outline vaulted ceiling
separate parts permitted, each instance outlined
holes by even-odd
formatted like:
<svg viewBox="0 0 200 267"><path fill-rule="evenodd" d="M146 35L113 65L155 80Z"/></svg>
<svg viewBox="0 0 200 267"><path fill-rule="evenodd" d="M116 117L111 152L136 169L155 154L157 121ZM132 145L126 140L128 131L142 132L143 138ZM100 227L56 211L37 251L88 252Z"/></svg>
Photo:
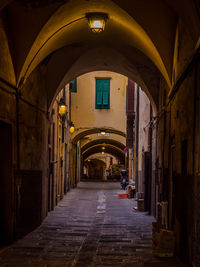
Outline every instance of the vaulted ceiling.
<svg viewBox="0 0 200 267"><path fill-rule="evenodd" d="M24 84L31 74L41 63L45 64L46 70L45 78L49 92L49 106L55 94L62 86L76 76L92 70L111 70L124 74L137 82L147 94L156 106L158 102L158 95L160 76L164 78L168 92L173 87L172 76L173 72L175 39L177 32L177 25L180 25L180 47L187 45L188 49L184 54L180 71L188 62L199 45L200 23L198 8L199 8L199 0L150 0L139 1L135 0L88 0L58 1L45 0L41 1L25 0L2 0L0 6L1 13L0 28L0 49L1 53L0 70L0 77L15 86ZM109 16L104 32L100 34L93 34L89 29L85 16L86 12L106 12ZM187 38L187 43L181 39L183 33Z"/></svg>

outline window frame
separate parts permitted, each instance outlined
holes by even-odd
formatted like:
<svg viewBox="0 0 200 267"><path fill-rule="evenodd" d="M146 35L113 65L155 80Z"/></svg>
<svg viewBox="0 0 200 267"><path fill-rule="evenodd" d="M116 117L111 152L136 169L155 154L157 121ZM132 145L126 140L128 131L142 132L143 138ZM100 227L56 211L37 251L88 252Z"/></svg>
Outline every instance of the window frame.
<svg viewBox="0 0 200 267"><path fill-rule="evenodd" d="M109 77L95 77L95 109L110 109L110 82L111 78ZM108 98L107 102L109 103L105 105L103 103L101 104L97 104L98 100L98 91L97 93L98 88L97 86L98 80L104 80L109 82L109 85L107 91L108 89L108 95L107 93ZM103 101L103 93L104 93L102 89L102 103Z"/></svg>

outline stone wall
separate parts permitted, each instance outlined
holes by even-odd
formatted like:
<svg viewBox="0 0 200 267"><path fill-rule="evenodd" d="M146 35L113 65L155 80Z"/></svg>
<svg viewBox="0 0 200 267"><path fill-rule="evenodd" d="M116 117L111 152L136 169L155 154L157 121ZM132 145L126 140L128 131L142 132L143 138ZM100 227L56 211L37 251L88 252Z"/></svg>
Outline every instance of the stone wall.
<svg viewBox="0 0 200 267"><path fill-rule="evenodd" d="M159 173L157 185L159 189L159 201L168 201L168 210L169 228L175 231L176 237L176 251L179 256L191 262L193 258L194 240L197 239L197 222L199 218L196 213L197 211L197 198L200 192L197 192L199 176L195 174L198 174L199 150L197 136L199 136L199 112L199 101L198 97L200 88L196 81L199 76L199 70L196 62L184 74L180 80L175 93L168 98L165 97L165 88L161 86L160 102L158 124L158 146L157 154L159 157L158 167L162 166L158 171Z"/></svg>
<svg viewBox="0 0 200 267"><path fill-rule="evenodd" d="M42 199L40 203L37 207L38 218L32 218L38 221L34 225L38 225L47 214L47 162L47 128L48 124L46 106L46 100L43 67L39 67L30 77L27 81L24 86L18 89L8 83L1 80L0 85L0 120L11 124L12 130L12 175L14 178L11 187L14 195L12 197L13 201L12 205L16 208L14 212L15 220L18 229L15 229L16 237L23 235L23 233L17 230L22 227L28 231L33 230L23 220L18 216L25 216L21 213L26 212L25 202L31 207L31 201L34 202L34 195L31 199L31 193L34 189L36 193L38 192L38 199L40 199L42 193ZM37 184L33 180L29 179L30 185L25 187L27 180L32 176L40 180ZM29 175L27 176L22 174L26 171ZM23 203L18 201L23 198ZM26 191L30 189L30 194ZM35 187L39 186L38 190Z"/></svg>

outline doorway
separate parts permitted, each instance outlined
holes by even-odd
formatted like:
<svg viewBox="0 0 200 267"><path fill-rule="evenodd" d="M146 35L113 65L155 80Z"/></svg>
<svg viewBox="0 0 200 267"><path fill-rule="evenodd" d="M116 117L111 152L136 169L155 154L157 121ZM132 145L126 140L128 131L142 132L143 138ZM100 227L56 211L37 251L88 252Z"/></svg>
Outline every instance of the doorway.
<svg viewBox="0 0 200 267"><path fill-rule="evenodd" d="M13 181L12 162L12 128L11 124L6 123L0 120L0 178L0 245L3 245L12 243L14 236L14 185Z"/></svg>

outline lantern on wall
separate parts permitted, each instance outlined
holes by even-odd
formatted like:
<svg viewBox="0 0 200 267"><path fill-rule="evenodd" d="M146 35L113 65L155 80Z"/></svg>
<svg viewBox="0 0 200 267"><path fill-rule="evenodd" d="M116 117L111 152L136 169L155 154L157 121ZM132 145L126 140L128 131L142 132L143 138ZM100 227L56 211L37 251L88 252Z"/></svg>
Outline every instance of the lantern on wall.
<svg viewBox="0 0 200 267"><path fill-rule="evenodd" d="M58 111L61 116L64 116L67 112L67 105L65 103L64 98L61 98L58 104Z"/></svg>
<svg viewBox="0 0 200 267"><path fill-rule="evenodd" d="M70 126L69 131L71 134L74 133L75 129L73 122L70 122L69 125Z"/></svg>

